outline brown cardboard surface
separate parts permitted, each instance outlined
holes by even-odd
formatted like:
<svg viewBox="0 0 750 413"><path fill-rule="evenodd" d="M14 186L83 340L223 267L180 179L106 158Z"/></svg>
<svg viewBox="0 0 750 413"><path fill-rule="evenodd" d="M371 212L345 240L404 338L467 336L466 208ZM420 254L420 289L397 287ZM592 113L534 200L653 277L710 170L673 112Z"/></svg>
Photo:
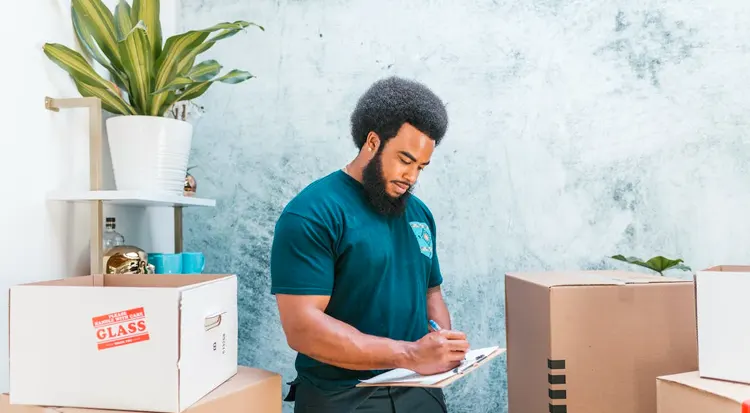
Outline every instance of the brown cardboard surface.
<svg viewBox="0 0 750 413"><path fill-rule="evenodd" d="M614 270L604 270L600 271L575 271L555 272L511 273L507 276L519 278L531 283L547 287L564 286L609 285L637 284L654 283L662 283L685 282L685 280L648 274Z"/></svg>
<svg viewBox="0 0 750 413"><path fill-rule="evenodd" d="M100 274L98 275L92 275L78 276L52 280L22 284L20 285L35 286L81 286L104 287L182 287L194 284L221 279L227 276L227 274L159 274L155 276L151 274Z"/></svg>
<svg viewBox="0 0 750 413"><path fill-rule="evenodd" d="M380 387L384 386L393 387L415 387L438 388L445 388L486 364L493 359L502 354L507 350L503 348L498 348L483 359L459 373L437 383L428 385L415 383L382 382L376 383L360 383L355 387Z"/></svg>
<svg viewBox="0 0 750 413"><path fill-rule="evenodd" d="M710 379L701 378L697 371L665 376L657 378L657 413L742 413L742 403L750 399L750 386L742 384Z"/></svg>
<svg viewBox="0 0 750 413"><path fill-rule="evenodd" d="M656 413L656 376L697 370L697 343L694 290L692 281L618 271L582 271L578 272L554 272L506 275L506 322L508 345L508 388L510 413L554 413L568 411L583 413Z"/></svg>
<svg viewBox="0 0 750 413"><path fill-rule="evenodd" d="M250 367L239 366L237 374L190 407L184 413L282 413L282 387L281 376L275 373ZM10 405L8 395L3 393L0 397L0 413L136 413L136 412L90 409Z"/></svg>

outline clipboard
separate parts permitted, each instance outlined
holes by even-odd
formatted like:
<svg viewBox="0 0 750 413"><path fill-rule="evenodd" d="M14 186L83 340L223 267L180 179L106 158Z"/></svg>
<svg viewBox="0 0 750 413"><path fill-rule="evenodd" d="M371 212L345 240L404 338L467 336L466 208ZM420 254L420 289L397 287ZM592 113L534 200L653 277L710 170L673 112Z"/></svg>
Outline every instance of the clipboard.
<svg viewBox="0 0 750 413"><path fill-rule="evenodd" d="M405 382L397 380L393 381L380 381L371 383L365 382L358 383L355 387L414 387L437 388L444 388L465 376L480 368L496 357L504 353L507 349L498 347L491 352L485 355L479 360L473 362L469 362L465 365L460 366L453 370L443 373L430 376L421 376L413 372L411 380L415 380L420 377L431 383L425 383L417 381L411 381ZM434 377L439 379L437 381L431 380L427 380ZM378 378L377 376L369 380Z"/></svg>

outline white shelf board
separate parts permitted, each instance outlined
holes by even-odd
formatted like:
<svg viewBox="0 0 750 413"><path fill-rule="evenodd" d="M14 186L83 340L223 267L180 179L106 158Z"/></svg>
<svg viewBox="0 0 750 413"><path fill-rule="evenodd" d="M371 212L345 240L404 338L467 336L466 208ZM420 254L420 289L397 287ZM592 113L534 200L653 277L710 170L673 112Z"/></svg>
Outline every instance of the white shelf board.
<svg viewBox="0 0 750 413"><path fill-rule="evenodd" d="M122 205L145 206L179 206L188 207L192 206L209 207L215 207L216 201L212 199L193 197L189 197L171 194L143 192L136 191L99 190L101 191L61 191L50 193L48 199L57 201L80 202L99 200L114 204Z"/></svg>

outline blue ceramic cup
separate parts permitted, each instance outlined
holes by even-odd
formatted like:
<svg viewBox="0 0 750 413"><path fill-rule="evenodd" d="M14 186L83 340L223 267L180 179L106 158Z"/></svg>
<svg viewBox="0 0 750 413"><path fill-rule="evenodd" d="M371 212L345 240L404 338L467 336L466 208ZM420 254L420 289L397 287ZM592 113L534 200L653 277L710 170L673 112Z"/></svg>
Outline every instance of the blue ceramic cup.
<svg viewBox="0 0 750 413"><path fill-rule="evenodd" d="M178 253L177 254L171 253L152 253L148 255L148 263L154 265L156 274L179 274L183 273L183 262L182 255Z"/></svg>
<svg viewBox="0 0 750 413"><path fill-rule="evenodd" d="M182 270L184 274L192 274L203 273L205 266L205 258L202 252L182 252Z"/></svg>

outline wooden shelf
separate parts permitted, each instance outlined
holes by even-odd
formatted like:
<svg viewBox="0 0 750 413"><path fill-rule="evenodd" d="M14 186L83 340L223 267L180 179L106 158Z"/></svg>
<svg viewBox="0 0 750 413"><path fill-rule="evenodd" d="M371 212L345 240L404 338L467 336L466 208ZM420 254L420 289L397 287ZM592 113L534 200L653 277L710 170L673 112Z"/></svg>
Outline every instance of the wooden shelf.
<svg viewBox="0 0 750 413"><path fill-rule="evenodd" d="M73 202L101 201L113 204L136 206L201 207L216 207L216 201L212 199L193 197L189 197L171 194L142 192L136 191L99 190L97 191L63 191L50 193L47 198L51 200Z"/></svg>

